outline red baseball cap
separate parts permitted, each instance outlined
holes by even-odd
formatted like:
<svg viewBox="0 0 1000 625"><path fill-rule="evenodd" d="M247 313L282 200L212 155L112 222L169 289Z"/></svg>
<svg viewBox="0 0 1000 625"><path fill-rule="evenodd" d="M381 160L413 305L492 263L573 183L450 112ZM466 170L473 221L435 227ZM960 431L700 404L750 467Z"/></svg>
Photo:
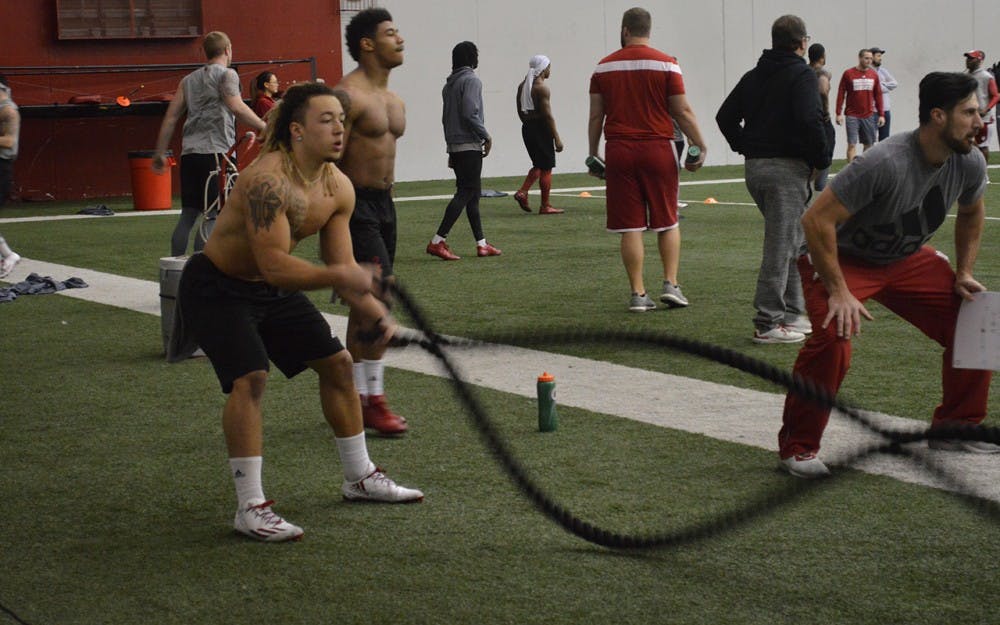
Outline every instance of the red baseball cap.
<svg viewBox="0 0 1000 625"><path fill-rule="evenodd" d="M964 54L965 57L972 58L981 61L985 61L985 53L981 50L972 50L965 53Z"/></svg>

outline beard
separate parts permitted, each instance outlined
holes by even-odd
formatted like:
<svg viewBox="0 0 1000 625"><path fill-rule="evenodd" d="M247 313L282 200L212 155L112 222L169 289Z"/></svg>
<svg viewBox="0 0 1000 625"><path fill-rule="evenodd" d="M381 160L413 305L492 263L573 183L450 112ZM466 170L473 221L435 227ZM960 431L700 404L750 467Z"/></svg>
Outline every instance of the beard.
<svg viewBox="0 0 1000 625"><path fill-rule="evenodd" d="M947 132L943 132L943 139L945 144L954 152L962 155L969 154L975 146L975 138L964 138L960 139Z"/></svg>

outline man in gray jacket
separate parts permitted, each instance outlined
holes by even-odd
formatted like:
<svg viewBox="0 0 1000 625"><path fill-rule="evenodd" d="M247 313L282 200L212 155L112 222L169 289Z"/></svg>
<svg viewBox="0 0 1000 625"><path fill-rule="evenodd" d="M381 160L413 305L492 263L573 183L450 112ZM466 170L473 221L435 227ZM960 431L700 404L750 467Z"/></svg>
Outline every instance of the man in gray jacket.
<svg viewBox="0 0 1000 625"><path fill-rule="evenodd" d="M885 52L884 48L872 47L870 50L872 54L872 65L878 75L882 93L884 117L884 124L878 128L878 141L882 141L886 139L890 136L890 126L891 122L890 99L889 92L896 89L899 84L886 67L882 65L882 57Z"/></svg>
<svg viewBox="0 0 1000 625"><path fill-rule="evenodd" d="M446 242L446 237L464 209L466 213L476 241L477 256L481 257L501 255L501 251L488 243L483 232L479 210L479 201L481 190L482 161L490 152L492 140L484 124L482 93L482 83L474 71L478 64L478 49L474 43L467 41L456 44L452 52L452 70L443 89L443 111L442 120L449 159L449 166L455 170L457 192L448 205L439 228L426 249L427 253L445 260L457 260L461 258L450 250Z"/></svg>

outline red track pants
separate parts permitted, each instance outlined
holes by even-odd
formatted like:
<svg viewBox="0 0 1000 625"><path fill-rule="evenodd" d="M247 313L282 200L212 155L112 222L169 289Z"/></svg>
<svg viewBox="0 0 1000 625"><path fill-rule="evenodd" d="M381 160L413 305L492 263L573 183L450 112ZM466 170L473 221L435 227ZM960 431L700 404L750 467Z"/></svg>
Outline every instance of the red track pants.
<svg viewBox="0 0 1000 625"><path fill-rule="evenodd" d="M946 348L942 357L942 402L935 410L932 424L979 424L985 417L992 372L968 369L955 369L952 365L953 340L961 298L954 292L955 274L946 257L926 245L913 255L888 265L876 265L846 257L840 258L840 266L852 295L862 302L873 298ZM821 326L828 312L828 292L806 255L797 262L803 284L806 306L814 332L799 352L793 371L832 393L837 393L850 365L852 346L851 340L837 337L834 321L825 330ZM830 410L789 392L785 402L782 427L778 437L780 458L819 450L821 437L829 419Z"/></svg>

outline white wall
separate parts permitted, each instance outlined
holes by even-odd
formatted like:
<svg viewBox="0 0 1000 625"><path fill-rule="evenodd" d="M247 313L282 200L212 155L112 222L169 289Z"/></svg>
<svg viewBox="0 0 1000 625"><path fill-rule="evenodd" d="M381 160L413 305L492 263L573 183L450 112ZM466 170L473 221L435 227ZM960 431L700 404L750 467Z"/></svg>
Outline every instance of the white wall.
<svg viewBox="0 0 1000 625"><path fill-rule="evenodd" d="M989 65L1000 56L1000 2L993 0L721 0L682 2L623 0L382 0L406 41L405 64L392 72L390 86L407 102L407 132L398 144L397 180L445 179L453 177L446 164L441 124L441 89L450 70L451 48L463 39L475 42L480 50L479 74L483 82L486 124L494 139L493 151L484 164L484 176L522 175L530 165L521 140L513 96L533 54L544 54L552 58L552 103L557 125L566 147L557 157L557 172L581 172L586 154L589 77L598 60L618 48L621 14L631 6L645 6L653 15L652 45L679 58L689 96L708 144L710 165L743 163L740 156L730 152L713 119L728 91L770 45L770 25L776 17L789 12L804 18L813 41L824 44L835 91L842 71L856 63L857 50L877 45L887 50L883 60L900 84L892 94L893 133L914 128L917 123L917 86L922 75L935 70L964 71L964 52L974 48L986 50ZM843 128L838 128L836 158L843 158L845 141ZM345 73L356 66L345 50Z"/></svg>

